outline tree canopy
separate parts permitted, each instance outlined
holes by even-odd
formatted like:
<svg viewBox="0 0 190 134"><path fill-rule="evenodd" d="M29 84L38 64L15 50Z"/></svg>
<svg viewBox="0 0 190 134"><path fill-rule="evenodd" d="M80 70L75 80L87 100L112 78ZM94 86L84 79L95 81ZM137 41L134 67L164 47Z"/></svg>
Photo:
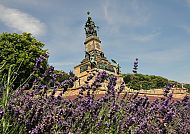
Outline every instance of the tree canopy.
<svg viewBox="0 0 190 134"><path fill-rule="evenodd" d="M167 86L169 84L170 84L175 87L178 88L182 88L182 84L176 81L170 80L169 80L166 78L159 76L152 75L136 74L123 74L123 77L124 81L129 88L131 88L135 90L146 89L144 90L154 89L163 88ZM189 89L188 90L189 93L190 91L190 84L183 84L183 88Z"/></svg>
<svg viewBox="0 0 190 134"><path fill-rule="evenodd" d="M160 76L149 75L137 74L125 74L124 73L123 78L127 86L131 88L136 90L145 89L145 90L159 88L164 88L166 85L167 87L168 81L169 83L168 79L164 78Z"/></svg>
<svg viewBox="0 0 190 134"><path fill-rule="evenodd" d="M10 66L17 69L18 67L19 69L18 73L17 71L18 76L15 82L22 82L29 77L32 72L36 62L36 58L37 58L41 55L43 55L47 53L47 50L43 50L42 47L43 49L44 44L33 37L32 36L30 33L24 33L20 34L14 33L3 33L1 34L0 35L0 65L3 65L5 62L5 66L3 72L5 74L7 73ZM48 65L47 64L47 59L44 63L44 66ZM1 73L0 76L1 78Z"/></svg>

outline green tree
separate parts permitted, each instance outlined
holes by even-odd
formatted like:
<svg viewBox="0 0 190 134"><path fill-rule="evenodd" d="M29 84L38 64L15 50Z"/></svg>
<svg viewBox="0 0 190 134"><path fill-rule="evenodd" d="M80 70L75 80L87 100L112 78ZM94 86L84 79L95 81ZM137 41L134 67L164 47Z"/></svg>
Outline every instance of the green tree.
<svg viewBox="0 0 190 134"><path fill-rule="evenodd" d="M133 89L138 90L142 88L143 89L147 90L157 88L164 88L168 83L168 79L158 76L151 75L137 74L123 74L123 78L127 86Z"/></svg>
<svg viewBox="0 0 190 134"><path fill-rule="evenodd" d="M69 79L69 74L68 74L65 72L61 70L54 70L54 72L57 76L56 81L61 82L62 82L67 79Z"/></svg>
<svg viewBox="0 0 190 134"><path fill-rule="evenodd" d="M138 66L138 58L136 58L134 63L133 72L135 74L137 74Z"/></svg>
<svg viewBox="0 0 190 134"><path fill-rule="evenodd" d="M190 84L185 84L184 87L188 89L190 89Z"/></svg>
<svg viewBox="0 0 190 134"><path fill-rule="evenodd" d="M24 33L20 34L14 33L3 33L1 34L0 35L0 65L6 64L4 68L3 74L7 74L10 67L11 66L14 68L19 68L18 75L17 79L15 80L15 84L21 83L27 79L33 71L36 61L37 60L35 59L41 55L45 55L47 52L47 50L43 50L42 47L43 49L44 44L33 37L32 36L30 33ZM47 64L47 59L43 64L44 68Z"/></svg>

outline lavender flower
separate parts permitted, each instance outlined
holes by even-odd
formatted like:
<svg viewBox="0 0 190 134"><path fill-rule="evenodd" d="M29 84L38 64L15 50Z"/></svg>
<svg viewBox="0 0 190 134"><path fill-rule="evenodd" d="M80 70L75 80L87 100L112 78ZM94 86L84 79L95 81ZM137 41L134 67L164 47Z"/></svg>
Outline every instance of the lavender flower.
<svg viewBox="0 0 190 134"><path fill-rule="evenodd" d="M124 89L125 86L123 82L119 89L115 89L117 78L110 76L105 72L97 72L93 79L88 78L87 82L79 88L79 96L71 100L64 97L62 97L63 93L68 90L68 88L73 86L73 82L78 78L74 77L71 77L67 80L61 83L62 91L58 96L54 96L59 85L58 83L53 82L56 86L53 90L52 95L47 95L43 94L39 95L34 91L30 92L18 91L14 93L9 102L8 107L8 114L10 117L12 122L20 126L24 126L25 133L31 133L35 134L40 133L108 133L119 133L123 134L128 133L168 133L190 133L190 102L188 101L189 97L187 96L181 101L177 101L173 102L168 92L169 88L165 91L167 92L167 97L161 98L157 98L156 100L150 101L147 96L142 97L138 96L138 93L132 95L126 92L123 96L119 95ZM96 94L94 92L101 86L104 81L108 82L107 93L100 98L96 98ZM41 84L36 87L40 91L49 87L45 84ZM54 77L52 74L52 67L45 76L41 77L43 78L50 74ZM0 117L1 113L2 109L0 109Z"/></svg>
<svg viewBox="0 0 190 134"><path fill-rule="evenodd" d="M163 90L164 94L163 95L167 97L167 96L171 89L172 85L171 84L167 84L169 85Z"/></svg>
<svg viewBox="0 0 190 134"><path fill-rule="evenodd" d="M4 111L1 107L0 110L0 118L1 120L4 114Z"/></svg>

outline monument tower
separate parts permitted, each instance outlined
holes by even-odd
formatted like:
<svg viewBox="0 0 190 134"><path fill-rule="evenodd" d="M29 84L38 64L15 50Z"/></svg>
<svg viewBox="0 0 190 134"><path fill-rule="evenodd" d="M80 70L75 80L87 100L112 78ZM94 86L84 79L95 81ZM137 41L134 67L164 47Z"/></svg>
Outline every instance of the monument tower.
<svg viewBox="0 0 190 134"><path fill-rule="evenodd" d="M92 19L89 15L91 13L87 12L88 16L87 20L85 24L85 30L86 38L84 43L85 47L85 54L84 58L79 65L75 66L74 69L74 73L81 81L81 82L85 80L89 72L93 72L98 70L101 71L105 71L109 73L117 76L120 74L119 66L120 65L115 62L114 63L114 65L109 62L105 56L103 51L102 49L102 45L97 33L97 31L98 27L97 27ZM115 60L111 60L113 61Z"/></svg>

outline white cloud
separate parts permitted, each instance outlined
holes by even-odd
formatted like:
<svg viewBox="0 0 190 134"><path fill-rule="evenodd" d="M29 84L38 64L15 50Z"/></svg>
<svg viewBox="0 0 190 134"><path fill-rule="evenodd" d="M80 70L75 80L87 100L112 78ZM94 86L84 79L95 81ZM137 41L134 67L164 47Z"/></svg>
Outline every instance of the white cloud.
<svg viewBox="0 0 190 134"><path fill-rule="evenodd" d="M2 5L0 5L0 21L1 21L6 25L11 28L12 28L17 31L22 32L29 32L33 34L34 35L43 35L45 31L45 24L41 22L41 21L34 17L26 13L19 11L21 10L6 7Z"/></svg>

